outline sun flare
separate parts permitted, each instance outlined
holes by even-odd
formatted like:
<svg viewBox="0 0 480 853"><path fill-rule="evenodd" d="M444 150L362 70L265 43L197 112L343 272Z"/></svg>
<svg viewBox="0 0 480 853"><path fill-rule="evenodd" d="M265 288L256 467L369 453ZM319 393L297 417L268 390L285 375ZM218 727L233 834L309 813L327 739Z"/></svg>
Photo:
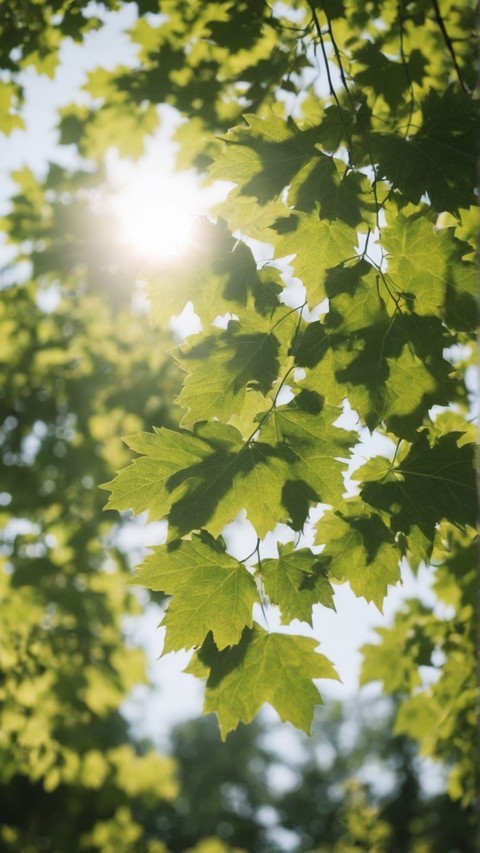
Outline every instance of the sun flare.
<svg viewBox="0 0 480 853"><path fill-rule="evenodd" d="M137 169L132 168L132 176L123 179L112 199L112 208L118 219L121 242L143 259L155 262L172 259L182 254L194 236L196 218L206 211L207 206L205 197L192 175L184 173L176 174L154 173L149 168Z"/></svg>

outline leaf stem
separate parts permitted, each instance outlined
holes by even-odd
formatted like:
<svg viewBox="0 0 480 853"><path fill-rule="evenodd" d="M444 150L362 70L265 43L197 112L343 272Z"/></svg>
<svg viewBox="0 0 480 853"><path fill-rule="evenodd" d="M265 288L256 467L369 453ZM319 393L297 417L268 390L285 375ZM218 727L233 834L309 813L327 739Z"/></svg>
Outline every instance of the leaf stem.
<svg viewBox="0 0 480 853"><path fill-rule="evenodd" d="M302 305L293 308L275 322L271 328L270 333L280 324L289 317L292 313L300 312L300 317L303 311L303 310L307 304L306 300Z"/></svg>
<svg viewBox="0 0 480 853"><path fill-rule="evenodd" d="M339 69L340 76L347 96L352 108L353 115L357 122L364 138L373 174L372 189L374 197L376 214L376 224L378 232L381 232L379 221L379 212L380 208L378 199L377 188L378 179L369 134L364 124L359 110L357 110L355 101L348 86L339 48L334 35L332 23L324 2L323 9L327 23L328 31Z"/></svg>
<svg viewBox="0 0 480 853"><path fill-rule="evenodd" d="M288 369L283 377L275 394L270 408L264 413L258 424L258 425L245 442L243 446L248 446L254 437L258 432L276 407L276 402L281 391L288 377L295 370L295 364L288 368ZM291 347L291 350L293 350L296 342L302 318L303 309L307 303L305 303L301 306L297 324ZM297 310L293 308L291 313Z"/></svg>
<svg viewBox="0 0 480 853"><path fill-rule="evenodd" d="M243 558L238 561L244 563L248 560L256 553L258 554L259 550L260 539L258 538L255 546L253 550L250 554Z"/></svg>
<svg viewBox="0 0 480 853"><path fill-rule="evenodd" d="M393 468L396 459L399 448L402 442L402 440L403 439L399 438L395 449L394 455L391 461L391 465Z"/></svg>
<svg viewBox="0 0 480 853"><path fill-rule="evenodd" d="M329 62L327 55L322 31L316 10L313 4L307 0L312 16L318 36L327 77L328 84L330 93L334 100L339 112L340 119L348 144L348 162L350 167L352 165L353 155L353 148L351 138L346 126L343 115L343 110L334 87L330 71Z"/></svg>
<svg viewBox="0 0 480 853"><path fill-rule="evenodd" d="M257 539L257 544L256 548L258 560L257 559L258 567L257 573L259 577L259 582L260 604L262 612L265 622L267 631L269 631L268 619L266 606L267 604L267 599L265 593L263 582L262 569L261 557L260 552L260 539Z"/></svg>
<svg viewBox="0 0 480 853"><path fill-rule="evenodd" d="M244 443L244 446L248 446L254 437L261 428L267 419L275 408L277 399L279 394L287 379L291 372L295 369L295 365L292 365L287 371L282 379L273 399L272 403L270 407L263 415L258 424L256 428Z"/></svg>

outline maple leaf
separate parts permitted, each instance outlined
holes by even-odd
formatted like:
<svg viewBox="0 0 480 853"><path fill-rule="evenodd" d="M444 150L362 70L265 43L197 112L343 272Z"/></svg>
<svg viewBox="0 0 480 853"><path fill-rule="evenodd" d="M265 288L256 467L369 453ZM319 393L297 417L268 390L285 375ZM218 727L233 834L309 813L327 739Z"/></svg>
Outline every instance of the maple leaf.
<svg viewBox="0 0 480 853"><path fill-rule="evenodd" d="M327 157L315 148L315 134L311 129L303 132L297 127L292 119L286 121L272 111L260 116L246 114L244 117L246 124L234 128L223 138L225 143L221 152L210 172L214 179L233 181L242 188L243 195L255 197L261 205L281 194L282 190L295 179L297 183L307 181L319 160L327 161Z"/></svg>
<svg viewBox="0 0 480 853"><path fill-rule="evenodd" d="M185 468L177 470L169 482L172 489L178 489L179 498L172 503L169 516L170 534L172 538L182 536L192 530L198 530L207 526L214 536L218 535L226 524L230 522L242 507L236 503L225 500L232 487L234 478L245 457L244 443L241 435L234 427L217 422L199 424L195 434L202 439L207 450L204 457Z"/></svg>
<svg viewBox="0 0 480 853"><path fill-rule="evenodd" d="M141 433L124 439L125 443L133 450L144 455L122 471L111 482L101 486L112 493L106 507L122 511L130 509L135 513L148 512L151 520L162 519L168 512L172 503L172 490L168 485L170 478L180 470L201 462L208 454L209 447L188 432L177 432L163 428L151 433Z"/></svg>
<svg viewBox="0 0 480 853"><path fill-rule="evenodd" d="M175 258L170 262L165 262L149 276L149 294L151 301L151 314L153 325L167 329L172 315L179 315L190 300L203 324L211 323L220 315L236 311L239 306L246 305L249 298L256 299L256 308L261 311L261 296L265 289L265 279L258 273L252 252L245 244L232 236L222 220L215 224L205 220L197 223L194 241L187 255L182 258ZM269 275L269 292L273 296Z"/></svg>
<svg viewBox="0 0 480 853"><path fill-rule="evenodd" d="M278 543L279 558L275 559L263 559L259 572L266 593L271 603L279 606L286 620L298 619L312 624L312 607L317 603L334 610L333 589L326 576L325 564L319 556L314 554L308 549L294 550L293 543L283 545Z"/></svg>
<svg viewBox="0 0 480 853"><path fill-rule="evenodd" d="M245 115L246 125L233 128L223 139L225 143L221 153L209 171L214 179L234 181L241 190L242 197L253 197L260 207L255 216L257 223L270 203L281 196L283 190L288 187L286 202L290 208L293 204L297 210L313 211L318 204L322 219L340 219L353 227L372 217L363 197L367 188L364 177L353 172L347 173L345 163L326 155L319 147L319 130L317 126L300 129L290 117L287 121L273 112L261 116ZM238 190L230 197L238 199ZM270 217L269 226L274 221Z"/></svg>
<svg viewBox="0 0 480 853"><path fill-rule="evenodd" d="M356 499L345 503L345 511L331 511L325 514L317 524L316 543L325 545L320 557L328 567L328 576L341 581L347 580L355 594L375 603L380 612L389 584L394 585L400 579L399 560L401 555L392 534L377 514L369 512L367 507Z"/></svg>
<svg viewBox="0 0 480 853"><path fill-rule="evenodd" d="M169 537L173 539L195 529L206 527L216 536L242 509L246 511L261 538L278 523L278 518L287 517L287 509L281 505L282 492L288 472L288 463L276 449L260 442L249 445L244 442L240 433L233 426L214 422L197 424L196 429L196 440L204 453L191 459L191 464L180 466L159 489L164 489L170 497L169 522L170 528ZM128 481L123 489L124 503L128 505ZM153 474L156 465L152 462L151 469Z"/></svg>
<svg viewBox="0 0 480 853"><path fill-rule="evenodd" d="M139 569L132 582L173 596L163 621L166 628L164 653L201 645L211 630L217 649L239 643L244 627L252 625L252 608L259 596L252 576L243 565L225 552L224 548L204 532L201 536L193 534L191 541L181 541L156 548Z"/></svg>
<svg viewBox="0 0 480 853"><path fill-rule="evenodd" d="M424 194L428 193L430 202L438 212L446 211L457 212L460 207L475 203L473 189L475 185L476 155L474 143L476 136L476 122L475 103L467 96L449 86L442 92L431 90L422 104L422 125L418 132L406 139L395 133L373 135L372 144L378 158L378 176L387 178L395 188L399 188L408 200L417 204ZM445 122L445 115L449 115L449 121Z"/></svg>
<svg viewBox="0 0 480 853"><path fill-rule="evenodd" d="M401 610L396 613L392 627L376 627L376 633L382 640L381 645L372 643L362 647L363 662L360 678L361 685L373 680L379 680L383 682L385 692L392 692L417 689L421 684L421 677L418 669L419 665L430 665L434 647L433 636L429 643L421 628L428 627L431 621L431 611L419 601L409 600L409 611Z"/></svg>
<svg viewBox="0 0 480 853"><path fill-rule="evenodd" d="M113 492L106 507L121 510L131 509L137 513L148 510L152 519L161 519L168 515L170 540L206 526L216 536L242 509L246 509L249 518L261 538L281 520L288 520L288 509L282 502L283 491L289 472L289 462L278 449L262 442L247 445L238 430L229 425L215 422L197 424L195 434L161 429L152 434L145 433L126 439L129 446L145 455L120 472L114 480L103 487Z"/></svg>
<svg viewBox="0 0 480 853"><path fill-rule="evenodd" d="M388 274L394 285L397 293L411 305L416 314L436 316L443 308L445 302L448 260L451 236L447 231L436 232L431 222L424 218L408 218L399 213L394 223L382 232L382 243L388 254Z"/></svg>
<svg viewBox="0 0 480 853"><path fill-rule="evenodd" d="M329 270L325 282L325 288L329 301L329 311L325 318L326 329L336 335L350 336L376 326L386 326L391 320L395 307L389 294L385 288L378 271L368 262L362 260L350 266Z"/></svg>
<svg viewBox="0 0 480 853"><path fill-rule="evenodd" d="M376 464L373 459L355 472L355 476L364 481L361 494L367 503L390 515L393 532L402 531L408 535L412 528L418 527L432 544L435 526L443 517L454 523L476 525L476 490L473 453L474 445L470 443L462 443L463 433L455 432L439 436L430 447L427 430L423 430L399 464L394 466L387 480L378 480L378 471L374 469L375 480L369 481L370 466Z"/></svg>
<svg viewBox="0 0 480 853"><path fill-rule="evenodd" d="M389 419L396 415L406 415L416 410L426 396L430 399L432 394L436 389L436 382L429 370L424 366L424 362L413 352L411 346L405 344L398 358L386 358L389 369L389 375L385 387L385 417Z"/></svg>
<svg viewBox="0 0 480 853"><path fill-rule="evenodd" d="M228 421L232 414L240 414L248 388L259 390L265 396L270 389L279 372L280 341L271 330L271 323L256 324L264 329L256 331L253 325L230 321L227 330L206 336L199 342L181 352L177 357L178 364L189 373L181 391L177 402L189 411L182 419L183 426L214 417Z"/></svg>
<svg viewBox="0 0 480 853"><path fill-rule="evenodd" d="M304 637L267 632L255 623L252 629L245 629L239 644L233 648L220 651L208 639L198 653L198 661L186 670L207 677L204 712L216 712L223 738L241 722L249 723L265 702L271 703L283 721L289 721L309 734L315 705L322 701L317 689L312 683L312 679L321 678L338 679L333 666L325 656L316 652L317 641Z"/></svg>
<svg viewBox="0 0 480 853"><path fill-rule="evenodd" d="M344 490L342 475L342 463L338 460L344 457L357 438L356 433L347 431L331 424L341 412L328 405L323 405L322 399L319 395L304 391L290 405L277 407L271 420L261 432L261 437L268 437L272 443L277 442L277 446L285 450L285 458L289 460L291 472L289 479L297 479L303 481L315 493L318 502L333 503L340 498Z"/></svg>
<svg viewBox="0 0 480 853"><path fill-rule="evenodd" d="M451 241L451 251L449 255L446 271L447 281L447 287L445 309L445 322L451 329L465 331L472 334L476 334L477 318L477 278L478 274L475 261L468 257L471 253L471 245L460 240L456 239Z"/></svg>
<svg viewBox="0 0 480 853"><path fill-rule="evenodd" d="M247 517L255 528L258 536L262 538L280 522L286 522L288 518L288 508L284 501L284 493L285 485L290 473L289 462L276 448L260 441L252 443L244 452L241 465L233 483L233 489L231 497L237 508L236 513L241 508L246 508Z"/></svg>
<svg viewBox="0 0 480 853"><path fill-rule="evenodd" d="M329 404L338 405L345 396L371 430L382 421L386 421L388 428L407 438L414 439L416 430L432 405L445 405L449 399L451 366L443 356L443 351L449 340L448 332L438 318L405 314L397 311L390 317L378 299L370 301L373 306L377 303L376 320L371 326L348 330L349 322L337 321L335 314L330 320L309 325L299 345L296 354L297 363L310 369L299 385L306 389L322 393ZM360 315L353 313L352 326L360 322ZM334 312L337 297L331 299Z"/></svg>
<svg viewBox="0 0 480 853"><path fill-rule="evenodd" d="M416 49L411 52L407 63L394 61L388 58L380 51L379 46L368 40L360 49L355 52L355 59L366 67L356 73L356 78L362 86L368 87L378 95L382 95L392 111L397 109L405 94L408 93L413 81L418 82L422 79L427 61L421 52Z"/></svg>
<svg viewBox="0 0 480 853"><path fill-rule="evenodd" d="M276 224L279 236L275 242L275 253L277 257L295 255L294 259L290 262L295 274L306 287L308 304L313 307L324 299L326 295L324 284L326 271L354 257L357 238L355 230L338 219L330 222L321 220L317 212L306 214L299 211L282 220L278 220Z"/></svg>

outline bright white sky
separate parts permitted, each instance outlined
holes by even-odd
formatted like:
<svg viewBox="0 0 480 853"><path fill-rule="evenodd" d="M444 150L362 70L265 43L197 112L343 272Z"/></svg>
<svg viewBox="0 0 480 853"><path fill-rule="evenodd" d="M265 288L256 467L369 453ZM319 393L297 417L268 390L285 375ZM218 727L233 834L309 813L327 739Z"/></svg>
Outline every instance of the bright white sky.
<svg viewBox="0 0 480 853"><path fill-rule="evenodd" d="M136 52L120 30L133 21L132 8L127 6L121 14L107 14L109 24L105 29L87 36L84 46L70 44L63 47L61 66L54 81L25 72L26 106L24 112L27 123L26 132L16 131L8 138L0 138L0 159L4 174L3 189L0 198L0 213L5 212L7 198L13 187L8 177L9 171L27 165L40 175L44 174L48 158L72 166L76 161L72 149L57 147L55 127L55 110L75 98L84 80L85 69L101 64L105 69L133 61ZM184 248L188 242L188 229L195 226L182 218L186 205L195 214L203 212L209 199L194 194L195 183L191 176L172 177L172 150L167 140L171 115L166 111L163 131L148 144L148 159L132 170L113 153L109 160L112 179L118 189L117 207L124 241L131 242L140 258L151 251L152 237L150 223L163 217L164 227L172 225L164 248L169 252ZM360 656L357 648L371 639L373 626L387 624L403 597L421 594L428 597L429 573L424 568L416 579L407 574L404 587L393 590L386 602L384 615L380 614L373 605L355 597L346 586L339 587L336 596L337 614L320 606L315 610L313 632L306 625L294 624L294 630L309 634L319 640L323 652L334 661L343 683L329 682L322 686L322 693L339 699L349 697L356 692ZM128 716L144 732L161 744L165 743L168 727L200 712L202 687L193 677L180 673L187 660L187 654L171 655L158 661L163 633L156 628L160 617L158 608L152 606L146 616L128 627L129 635L146 646L150 660L150 674L155 689L138 688L127 707ZM240 557L254 549L256 539L250 524L239 520L230 525L225 534L232 552ZM125 541L144 546L159 544L164 538L164 525L145 526L140 523L121 534ZM377 442L365 436L361 453L368 457L382 451ZM263 546L263 556L275 555L275 535L269 535ZM274 611L269 617L270 627L275 627L278 622ZM287 529L280 527L276 532L280 540L284 537ZM142 210L147 212L147 219L139 217Z"/></svg>

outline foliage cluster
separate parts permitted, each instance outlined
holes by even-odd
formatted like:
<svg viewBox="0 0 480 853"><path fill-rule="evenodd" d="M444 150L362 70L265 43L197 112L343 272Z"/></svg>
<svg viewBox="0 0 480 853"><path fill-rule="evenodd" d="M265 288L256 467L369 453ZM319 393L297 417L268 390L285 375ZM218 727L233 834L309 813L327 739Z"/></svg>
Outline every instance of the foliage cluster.
<svg viewBox="0 0 480 853"><path fill-rule="evenodd" d="M131 314L131 270L105 238L107 224L100 216L94 221L84 198L87 176L52 168L43 186L27 169L15 176L18 187L7 226L20 255L29 260L29 276L2 289L0 356L4 378L0 397L2 478L0 702L1 739L0 744L1 849L19 851L86 849L91 850L142 850L157 853L163 848L150 844L152 803L172 800L178 792L174 761L150 748L140 750L131 738L120 707L132 685L145 681L144 653L125 644L123 625L126 614L141 613L140 604L128 590L129 554L121 547L116 516L102 514L102 497L96 484L127 457L117 430L145 427L150 417L171 427L169 400L177 381L158 346L158 337L145 331L144 318Z"/></svg>
<svg viewBox="0 0 480 853"><path fill-rule="evenodd" d="M141 567L135 581L173 596L166 618L166 650L197 648L191 671L207 679L205 710L216 712L224 735L270 701L282 718L308 730L318 696L311 679L336 677L331 665L304 635L267 632L256 620L254 604L279 606L284 623L311 622L312 605L331 607L335 584L348 582L354 592L381 607L388 588L399 581L401 561L431 564L436 595L450 613L409 602L377 647L367 648L363 676L405 696L397 721L397 729L420 739L426 752L456 763L450 782L451 795L470 801L476 784L471 748L475 715L474 602L476 495L466 370L473 357L475 315L475 181L474 12L472 4L388 1L365 4L342 2L296 2L273 7L249 3L161 4L162 19L151 23L141 18L131 36L140 46L138 67L91 77L87 89L96 97L92 107L64 111L62 133L74 133L82 153L101 155L104 146L103 123L123 98L138 105L136 132L152 104L168 102L189 119L177 132L181 164L210 162L210 177L235 184L214 223L205 223L182 263L151 270L150 289L153 322L160 329L191 300L204 330L176 354L185 376L178 402L184 411L179 430L158 429L126 440L140 457L113 481L109 506L168 519L168 539ZM220 532L243 509L259 537L255 553L237 561L228 552ZM364 428L387 439L390 449L360 465L356 449ZM280 523L290 528L290 541L274 560L262 558L262 539ZM302 547L301 535L313 506L330 505L316 526L314 547ZM290 302L286 262L305 290L297 305ZM258 265L249 238L271 246L272 263ZM422 671L444 658L435 684L424 684ZM345 409L355 414L355 428L346 430L337 423ZM356 492L346 498L344 478L349 465Z"/></svg>
<svg viewBox="0 0 480 853"><path fill-rule="evenodd" d="M333 667L309 638L294 632L296 620L312 624L312 608L333 607L336 584L348 582L354 592L381 607L389 586L400 581L402 561L430 565L438 607L411 601L365 652L363 681L382 680L385 691L401 695L395 730L418 739L424 752L451 765L449 794L468 805L475 792L475 485L467 376L474 350L475 292L475 79L473 2L295 0L272 6L250 0L200 3L166 1L138 5L139 18L130 35L139 50L137 67L93 71L85 87L91 101L65 107L60 118L60 137L91 162L85 172L70 175L53 166L43 187L26 171L17 176L20 189L5 227L32 267L31 281L5 291L2 303L2 359L12 371L2 390L2 455L6 471L2 509L5 523L2 584L10 605L4 628L2 699L8 756L0 765L7 781L17 772L52 789L91 777L107 798L135 753L119 752L119 698L140 673L135 655L121 648L121 615L136 605L124 587L125 555L113 547L105 564L106 521L98 519L101 500L95 487L128 461L120 434L140 457L114 479L109 507L168 520L168 539L141 566L135 581L172 598L165 618L167 651L195 647L191 671L206 679L205 710L216 712L224 735L269 701L283 718L308 731L319 694L311 679L336 677ZM100 220L93 220L89 198L102 173L93 169L113 143L124 156L138 157L159 119L157 106L167 102L186 119L176 132L180 166L193 165L235 185L213 221L199 224L194 244L182 262L153 268L149 277L154 332L125 310L133 271L125 256L113 257ZM21 70L29 64L51 72L62 36L78 38L99 23L77 4L30 1L1 21L0 40L8 55L0 90L0 128L8 133L20 125ZM164 403L178 392L177 373L163 358L165 329L190 301L204 330L175 353L184 378L175 411ZM243 509L258 535L256 552L239 561L230 554L220 533ZM377 433L390 450L360 464L357 449L364 429ZM281 523L287 540L274 559L263 557L262 540ZM258 613L277 605L289 633L266 632ZM315 527L314 546L300 539L313 507L328 506ZM272 263L257 263L252 240L271 246ZM163 764L157 796L173 796L173 781ZM286 264L303 287L302 299L293 304ZM101 756L93 746L95 728L103 729L109 746ZM44 294L62 299L54 312L42 309ZM346 470L358 486L345 496ZM349 430L336 424L349 411Z"/></svg>

